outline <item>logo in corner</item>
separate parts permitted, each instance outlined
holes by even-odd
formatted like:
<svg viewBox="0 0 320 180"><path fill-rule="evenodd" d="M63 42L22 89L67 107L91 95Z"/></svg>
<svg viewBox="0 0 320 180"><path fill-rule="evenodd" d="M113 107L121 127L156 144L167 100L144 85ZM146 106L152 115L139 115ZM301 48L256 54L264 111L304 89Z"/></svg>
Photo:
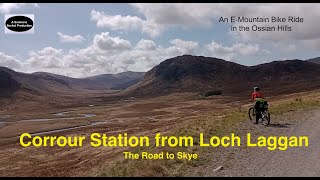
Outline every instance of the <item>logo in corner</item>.
<svg viewBox="0 0 320 180"><path fill-rule="evenodd" d="M4 21L5 23L5 34L33 34L34 32L34 14L6 14L5 17Z"/></svg>

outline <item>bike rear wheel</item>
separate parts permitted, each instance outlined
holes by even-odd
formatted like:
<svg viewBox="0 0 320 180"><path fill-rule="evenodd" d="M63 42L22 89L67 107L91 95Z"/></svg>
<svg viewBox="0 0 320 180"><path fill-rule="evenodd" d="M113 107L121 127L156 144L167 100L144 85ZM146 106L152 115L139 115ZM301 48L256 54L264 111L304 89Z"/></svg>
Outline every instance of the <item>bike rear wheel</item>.
<svg viewBox="0 0 320 180"><path fill-rule="evenodd" d="M268 126L270 123L270 114L268 110L266 110L262 112L262 123L264 126Z"/></svg>

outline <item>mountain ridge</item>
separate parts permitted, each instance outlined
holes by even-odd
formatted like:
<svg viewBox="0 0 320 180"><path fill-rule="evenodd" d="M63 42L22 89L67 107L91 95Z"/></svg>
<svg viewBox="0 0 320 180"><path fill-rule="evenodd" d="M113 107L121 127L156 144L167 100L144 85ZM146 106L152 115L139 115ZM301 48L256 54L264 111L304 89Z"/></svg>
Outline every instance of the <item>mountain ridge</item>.
<svg viewBox="0 0 320 180"><path fill-rule="evenodd" d="M113 90L117 90L125 88L142 79L144 74L140 72L125 72L117 74L105 74L91 77L87 78L74 78L56 74L44 72L24 73L15 71L5 67L0 67L0 96L4 96L8 95L8 90L12 94L16 91L20 89L34 92L45 95L47 93L64 93L69 94L87 92L94 91ZM108 79L102 78L106 76L114 77ZM132 76L133 73L136 76ZM126 77L130 75L130 78Z"/></svg>
<svg viewBox="0 0 320 180"><path fill-rule="evenodd" d="M300 60L298 59L278 61L274 61L253 66L247 66L217 58L200 56L184 55L164 60L147 72L134 72L130 71L116 74L105 74L82 78L75 78L43 72L37 72L29 74L16 72L8 68L0 67L0 72L1 76L0 83L0 93L2 96L11 95L16 91L20 89L27 90L35 94L46 95L46 93L50 94L54 96L58 94L66 94L70 95L90 93L94 92L107 93L107 91L117 91L120 95L131 96L152 96L183 92L200 92L210 90L220 90L227 94L233 94L250 91L253 86L260 86L275 93L280 92L291 92L316 89L314 88L320 88L320 64L314 62L316 58L309 60Z"/></svg>
<svg viewBox="0 0 320 180"><path fill-rule="evenodd" d="M158 94L164 94L176 92L197 92L207 90L221 90L225 93L230 94L234 93L251 91L253 86L259 86L264 87L275 93L280 92L299 91L304 89L308 90L316 88L320 88L320 65L312 62L297 59L281 61L274 61L253 66L246 66L232 62L216 58L200 56L183 55L165 60L146 73L144 80L128 88L126 92L128 94L143 95Z"/></svg>

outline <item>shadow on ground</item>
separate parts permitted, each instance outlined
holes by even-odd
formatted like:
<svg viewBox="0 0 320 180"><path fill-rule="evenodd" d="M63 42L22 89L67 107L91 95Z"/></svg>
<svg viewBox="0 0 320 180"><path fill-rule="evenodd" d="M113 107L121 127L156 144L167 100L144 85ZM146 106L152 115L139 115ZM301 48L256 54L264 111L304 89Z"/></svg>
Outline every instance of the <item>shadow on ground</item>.
<svg viewBox="0 0 320 180"><path fill-rule="evenodd" d="M295 124L287 123L273 123L268 125L271 127L278 128L290 128L288 127Z"/></svg>

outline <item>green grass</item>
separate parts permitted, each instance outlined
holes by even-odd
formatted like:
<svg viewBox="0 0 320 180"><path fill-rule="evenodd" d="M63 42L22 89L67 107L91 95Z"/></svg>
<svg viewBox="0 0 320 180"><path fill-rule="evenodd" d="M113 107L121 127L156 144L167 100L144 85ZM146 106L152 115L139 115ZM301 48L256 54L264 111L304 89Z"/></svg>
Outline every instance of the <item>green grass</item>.
<svg viewBox="0 0 320 180"><path fill-rule="evenodd" d="M281 114L292 111L301 110L308 110L312 109L317 108L320 106L320 103L319 98L313 98L307 99L297 98L294 100L292 100L281 103L274 106L270 106L270 110L269 108L270 113L276 115Z"/></svg>

